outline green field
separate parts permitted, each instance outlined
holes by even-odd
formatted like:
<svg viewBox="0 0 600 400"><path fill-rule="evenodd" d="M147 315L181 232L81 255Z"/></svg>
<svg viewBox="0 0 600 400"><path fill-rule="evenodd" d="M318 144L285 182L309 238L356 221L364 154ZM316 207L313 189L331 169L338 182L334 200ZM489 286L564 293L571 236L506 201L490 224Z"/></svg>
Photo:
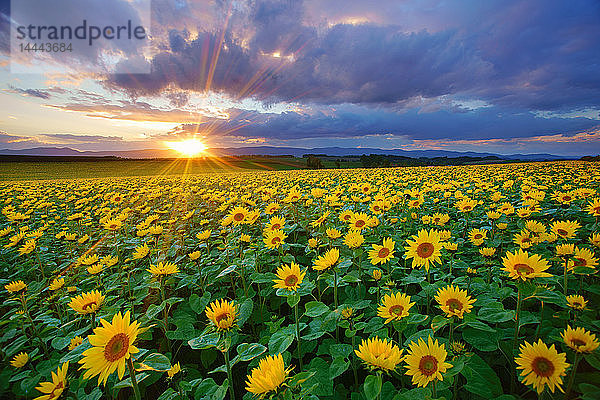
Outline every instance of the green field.
<svg viewBox="0 0 600 400"><path fill-rule="evenodd" d="M211 172L219 172L254 169L263 170L283 170L305 168L305 160L291 157L287 158L283 157L254 157L250 158L188 159L162 160L116 160L104 161L32 162L0 162L0 181L27 180L41 180L114 177L197 174Z"/></svg>

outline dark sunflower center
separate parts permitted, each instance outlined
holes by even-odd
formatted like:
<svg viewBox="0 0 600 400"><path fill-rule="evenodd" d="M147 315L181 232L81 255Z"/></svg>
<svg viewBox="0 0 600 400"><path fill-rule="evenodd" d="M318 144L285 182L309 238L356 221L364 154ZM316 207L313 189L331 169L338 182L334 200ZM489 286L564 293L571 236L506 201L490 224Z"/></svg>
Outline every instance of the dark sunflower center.
<svg viewBox="0 0 600 400"><path fill-rule="evenodd" d="M96 301L91 301L87 303L86 303L82 306L82 310L84 310L84 311L89 307L91 307L97 304Z"/></svg>
<svg viewBox="0 0 600 400"><path fill-rule="evenodd" d="M425 243L421 243L417 248L417 255L422 258L428 258L432 255L434 251L434 247L433 244L427 242Z"/></svg>
<svg viewBox="0 0 600 400"><path fill-rule="evenodd" d="M276 236L277 237L273 237L271 242L273 243L271 244L275 244L280 242L281 240L281 238Z"/></svg>
<svg viewBox="0 0 600 400"><path fill-rule="evenodd" d="M434 223L439 223L440 222L440 218L438 217L437 216L434 220Z"/></svg>
<svg viewBox="0 0 600 400"><path fill-rule="evenodd" d="M127 352L129 348L129 337L124 333L119 333L112 337L105 347L104 354L105 359L110 362L113 362L123 357Z"/></svg>
<svg viewBox="0 0 600 400"><path fill-rule="evenodd" d="M522 243L527 243L531 242L531 239L528 237L526 237L522 239Z"/></svg>
<svg viewBox="0 0 600 400"><path fill-rule="evenodd" d="M463 306L462 302L461 302L457 299L451 298L446 301L446 304L452 312L462 310Z"/></svg>
<svg viewBox="0 0 600 400"><path fill-rule="evenodd" d="M600 206L598 207L593 208L593 212L597 214L600 213Z"/></svg>
<svg viewBox="0 0 600 400"><path fill-rule="evenodd" d="M528 275L533 272L534 272L534 269L529 266L529 265L521 263L519 263L514 266L515 271L520 275Z"/></svg>
<svg viewBox="0 0 600 400"><path fill-rule="evenodd" d="M236 213L233 218L234 218L235 221L242 221L244 218L244 214L242 213Z"/></svg>
<svg viewBox="0 0 600 400"><path fill-rule="evenodd" d="M574 263L575 266L585 266L587 263L585 259L583 258L575 258Z"/></svg>
<svg viewBox="0 0 600 400"><path fill-rule="evenodd" d="M572 199L571 196L564 196L563 199L563 201L570 201Z"/></svg>
<svg viewBox="0 0 600 400"><path fill-rule="evenodd" d="M426 376L430 376L434 374L437 370L438 361L437 360L434 356L430 355L426 355L421 358L419 365L419 369L422 374Z"/></svg>
<svg viewBox="0 0 600 400"><path fill-rule="evenodd" d="M218 325L220 322L220 321L228 319L230 315L228 312L223 312L225 313L218 314L215 318L215 319Z"/></svg>
<svg viewBox="0 0 600 400"><path fill-rule="evenodd" d="M348 221L350 219L350 215L344 215L343 219L346 221Z"/></svg>
<svg viewBox="0 0 600 400"><path fill-rule="evenodd" d="M548 377L552 375L555 369L553 363L545 357L536 357L532 363L532 368L535 373L539 376Z"/></svg>
<svg viewBox="0 0 600 400"><path fill-rule="evenodd" d="M298 281L298 277L294 275L289 275L285 280L285 282L286 286L290 286L291 287L296 285Z"/></svg>
<svg viewBox="0 0 600 400"><path fill-rule="evenodd" d="M471 210L471 206L466 206L462 209L465 211L470 211Z"/></svg>
<svg viewBox="0 0 600 400"><path fill-rule="evenodd" d="M281 228L281 225L277 223L276 223L272 225L272 229L275 230L277 230Z"/></svg>
<svg viewBox="0 0 600 400"><path fill-rule="evenodd" d="M586 345L586 342L582 340L578 339L571 339L571 344L572 342L573 346L578 347Z"/></svg>
<svg viewBox="0 0 600 400"><path fill-rule="evenodd" d="M390 307L389 312L391 315L395 315L398 316L402 314L403 313L404 307L400 305L392 305L394 306Z"/></svg>
<svg viewBox="0 0 600 400"><path fill-rule="evenodd" d="M484 236L483 235L479 233L478 233L474 235L474 238L475 240L480 239Z"/></svg>
<svg viewBox="0 0 600 400"><path fill-rule="evenodd" d="M56 397L57 399L58 397L55 393L55 391L60 390L64 388L64 384L61 380L53 389L49 394L49 400L50 400Z"/></svg>
<svg viewBox="0 0 600 400"><path fill-rule="evenodd" d="M385 258L390 254L390 250L388 248L384 247L379 250L378 255L379 258Z"/></svg>
<svg viewBox="0 0 600 400"><path fill-rule="evenodd" d="M357 222L356 220L355 226L359 228L364 226L365 225L365 221L363 220L358 220Z"/></svg>
<svg viewBox="0 0 600 400"><path fill-rule="evenodd" d="M569 233L566 230L562 229L558 228L560 229L557 229L557 233L561 236L565 236Z"/></svg>
<svg viewBox="0 0 600 400"><path fill-rule="evenodd" d="M572 303L574 307L580 307L583 305L579 302L576 301Z"/></svg>

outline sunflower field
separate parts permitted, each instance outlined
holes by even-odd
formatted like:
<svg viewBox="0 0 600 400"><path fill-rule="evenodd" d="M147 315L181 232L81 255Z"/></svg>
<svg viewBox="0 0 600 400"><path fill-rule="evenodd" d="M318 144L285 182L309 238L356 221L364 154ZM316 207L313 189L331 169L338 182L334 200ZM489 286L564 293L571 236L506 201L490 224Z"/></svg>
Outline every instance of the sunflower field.
<svg viewBox="0 0 600 400"><path fill-rule="evenodd" d="M0 264L2 279L0 398L10 399L360 399L600 399L599 311L600 287L597 271L600 242L600 163L568 162L410 168L218 173L192 175L0 182Z"/></svg>

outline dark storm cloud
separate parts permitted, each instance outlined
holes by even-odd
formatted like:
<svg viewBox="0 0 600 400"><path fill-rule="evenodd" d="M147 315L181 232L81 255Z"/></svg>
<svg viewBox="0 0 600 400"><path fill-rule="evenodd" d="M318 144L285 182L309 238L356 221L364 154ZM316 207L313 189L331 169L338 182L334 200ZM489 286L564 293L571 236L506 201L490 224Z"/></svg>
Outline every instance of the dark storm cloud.
<svg viewBox="0 0 600 400"><path fill-rule="evenodd" d="M48 99L52 97L50 90L36 89L24 89L15 87L11 85L9 85L9 91L14 93L21 94L26 96L35 97L43 99Z"/></svg>
<svg viewBox="0 0 600 400"><path fill-rule="evenodd" d="M431 97L446 95L469 96L507 107L519 107L530 110L567 110L596 106L600 97L600 21L600 3L593 1L524 1L494 2L478 7L471 2L452 3L452 13L443 2L409 2L413 4L428 3L433 12L415 14L432 28L407 32L406 25L419 26L411 21L404 22L392 2L382 2L379 13L385 15L387 7L397 15L396 23L351 25L346 23L317 28L306 24L306 8L302 2L256 1L246 8L234 11L235 26L230 26L221 43L219 31L203 32L194 40L187 39L187 33L173 30L169 33L169 46L154 57L152 75L114 76L106 83L126 90L135 95L156 94L172 84L184 90L204 91L208 87L238 97L252 97L265 101L297 101L330 104L346 103L390 105L416 96ZM210 71L219 47L221 51L209 85ZM249 35L243 44L238 30ZM268 56L279 51L281 58Z"/></svg>
<svg viewBox="0 0 600 400"><path fill-rule="evenodd" d="M598 125L598 121L581 118L545 118L537 117L530 113L518 113L513 110L505 110L493 107L460 113L444 110L428 113L420 113L415 111L396 113L383 109L376 110L350 105L342 105L334 111L328 112L319 111L311 113L289 112L278 114L268 114L246 111L238 113L228 119L213 119L205 118L201 124L181 124L173 133L187 134L208 132L206 136L240 136L250 138L262 138L279 140L326 137L337 138L359 137L365 135L390 135L422 140L454 139L469 140L484 138L489 139L503 139L555 134L559 132L578 132Z"/></svg>

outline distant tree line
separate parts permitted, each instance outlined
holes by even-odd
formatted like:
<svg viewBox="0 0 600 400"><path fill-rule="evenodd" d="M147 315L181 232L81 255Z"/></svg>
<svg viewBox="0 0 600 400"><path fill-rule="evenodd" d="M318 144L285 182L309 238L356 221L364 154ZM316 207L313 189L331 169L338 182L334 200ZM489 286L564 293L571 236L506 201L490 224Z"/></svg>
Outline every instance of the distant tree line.
<svg viewBox="0 0 600 400"><path fill-rule="evenodd" d="M460 165L504 161L500 158L495 156L477 157L464 156L448 158L449 157L438 157L428 158L424 157L418 158L412 158L404 156L373 154L368 155L363 155L359 158L364 168L370 168L404 166L427 166Z"/></svg>

